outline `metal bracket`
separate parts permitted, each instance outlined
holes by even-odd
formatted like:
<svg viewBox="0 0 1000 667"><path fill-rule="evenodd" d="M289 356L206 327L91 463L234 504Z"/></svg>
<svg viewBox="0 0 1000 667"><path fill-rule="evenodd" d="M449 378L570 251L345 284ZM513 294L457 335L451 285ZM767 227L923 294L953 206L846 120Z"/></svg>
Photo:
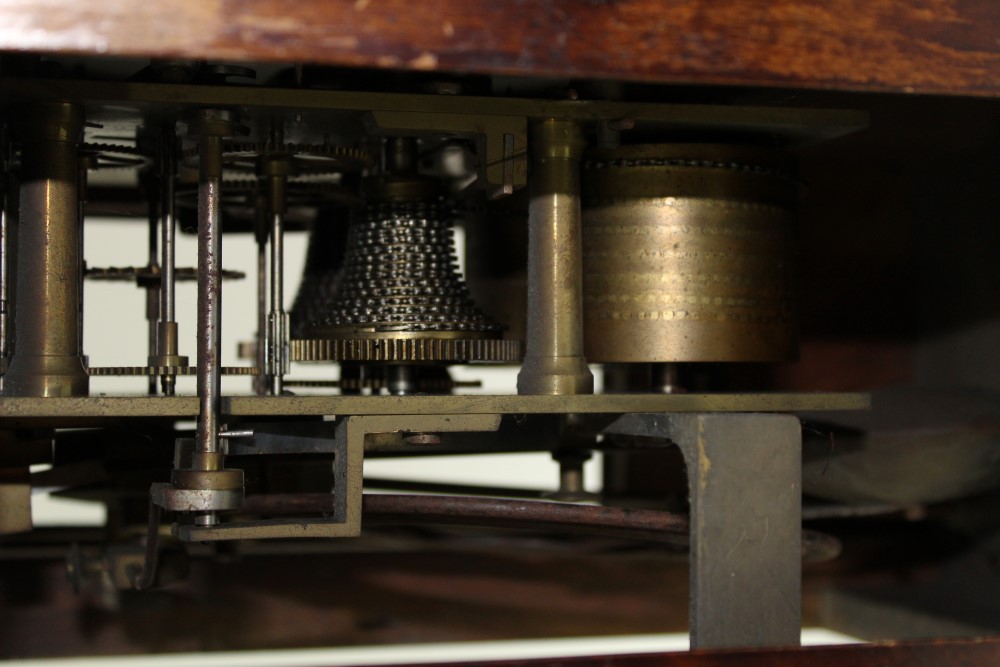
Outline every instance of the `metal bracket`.
<svg viewBox="0 0 1000 667"><path fill-rule="evenodd" d="M472 431L495 431L500 425L500 415L446 415L379 416L354 416L343 419L336 427L334 438L334 512L330 518L291 518L223 523L215 526L174 525L174 535L183 541L204 542L214 541L259 539L356 537L360 535L363 489L363 463L365 442L371 435L404 431L437 432Z"/></svg>
<svg viewBox="0 0 1000 667"><path fill-rule="evenodd" d="M801 425L795 416L770 414L632 414L622 416L606 429L605 433L668 440L680 446L686 463L690 497L690 628L692 649L763 646L799 645L801 628Z"/></svg>
<svg viewBox="0 0 1000 667"><path fill-rule="evenodd" d="M369 128L384 133L429 133L477 137L478 169L480 181L489 184L488 191L492 199L508 195L527 184L528 160L527 145L528 139L527 118L522 116L486 115L479 116L460 113L436 113L401 111L375 110L367 114Z"/></svg>
<svg viewBox="0 0 1000 667"><path fill-rule="evenodd" d="M32 530L31 495L31 478L28 466L21 467L0 467L0 535L24 532Z"/></svg>

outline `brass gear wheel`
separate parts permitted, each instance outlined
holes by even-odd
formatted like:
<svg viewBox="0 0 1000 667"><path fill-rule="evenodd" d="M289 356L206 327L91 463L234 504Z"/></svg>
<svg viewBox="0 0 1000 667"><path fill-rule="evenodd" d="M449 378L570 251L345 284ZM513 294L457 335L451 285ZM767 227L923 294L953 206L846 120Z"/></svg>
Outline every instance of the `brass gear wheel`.
<svg viewBox="0 0 1000 667"><path fill-rule="evenodd" d="M80 146L80 155L89 162L88 169L94 170L117 169L136 169L150 165L152 161L145 152L134 146L103 143L85 143Z"/></svg>
<svg viewBox="0 0 1000 667"><path fill-rule="evenodd" d="M416 363L518 363L522 357L522 341L484 338L408 338L374 337L369 338L321 339L300 339L291 341L291 360L305 362L381 362L405 364Z"/></svg>
<svg viewBox="0 0 1000 667"><path fill-rule="evenodd" d="M222 155L224 168L231 171L255 173L257 169L257 159L263 157L286 157L292 160L292 175L312 175L360 171L373 165L375 160L367 149L330 144L313 144L295 143L275 144L267 142L248 142L232 141L223 143ZM184 152L185 161L191 164L197 164L198 152L195 148Z"/></svg>
<svg viewBox="0 0 1000 667"><path fill-rule="evenodd" d="M89 376L149 376L153 377L164 375L195 375L198 367L192 366L123 366L121 367L91 367L87 369ZM221 367L221 374L227 376L248 376L259 375L259 368L253 367L234 366L236 367Z"/></svg>

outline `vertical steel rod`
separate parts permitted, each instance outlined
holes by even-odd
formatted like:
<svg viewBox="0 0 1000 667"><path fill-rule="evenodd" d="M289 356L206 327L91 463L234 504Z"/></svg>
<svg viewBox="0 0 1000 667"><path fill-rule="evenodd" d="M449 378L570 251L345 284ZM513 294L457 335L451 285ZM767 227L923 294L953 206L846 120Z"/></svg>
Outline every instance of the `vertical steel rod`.
<svg viewBox="0 0 1000 667"><path fill-rule="evenodd" d="M225 448L220 442L219 432L221 381L221 234L220 203L223 156L223 137L232 135L237 126L233 112L225 110L201 109L191 114L187 122L189 134L197 138L199 147L197 302L197 374L196 378L199 412L193 453L190 458L190 468L185 467L183 457L179 457L171 481L174 490L196 490L201 492L201 510L196 510L195 525L206 526L218 523L216 510L237 508L243 501L243 476L241 471L224 469Z"/></svg>
<svg viewBox="0 0 1000 667"><path fill-rule="evenodd" d="M221 255L221 241L219 211L221 180L221 155L222 145L220 136L202 136L200 140L200 176L198 194L198 242L197 391L200 408L196 439L196 451L215 454L218 450L218 417L221 388L220 377L221 284L220 279Z"/></svg>
<svg viewBox="0 0 1000 667"><path fill-rule="evenodd" d="M283 248L284 218L284 212L274 212L272 216L271 235L271 278L270 282L271 300L270 326L271 332L272 366L271 390L274 395L278 395L282 393L283 376L286 359L285 351L286 343L286 316L283 303L283 264L284 252Z"/></svg>
<svg viewBox="0 0 1000 667"><path fill-rule="evenodd" d="M83 157L78 155L79 178L77 199L78 209L78 250L80 261L80 278L78 282L78 342L82 352L84 335L84 277L86 266L84 248L84 237L85 203L88 198L88 171L91 166L91 161L96 167L96 156L90 155ZM86 366L86 357L83 358Z"/></svg>
<svg viewBox="0 0 1000 667"><path fill-rule="evenodd" d="M148 222L148 266L155 276L158 265L158 229L159 215L157 203L157 191L156 176L149 174L148 183L150 190ZM148 357L156 356L158 349L159 296L162 291L162 285L158 286L154 281L145 286L146 306L146 317L148 325ZM157 392L157 377L150 375L148 379L147 393L154 396Z"/></svg>
<svg viewBox="0 0 1000 667"><path fill-rule="evenodd" d="M269 389L268 357L269 337L268 289L267 266L267 233L264 229L264 222L258 221L260 228L256 231L257 243L257 322L256 363L258 370L258 374L254 379L254 389L256 394L263 395L267 393ZM264 216L263 210L259 210L257 215Z"/></svg>
<svg viewBox="0 0 1000 667"><path fill-rule="evenodd" d="M176 296L175 287L176 243L175 192L176 147L177 138L174 123L168 123L163 128L160 139L159 209L160 219L160 256L161 276L159 296L159 321L157 329L157 347L158 365L169 366L183 366L187 360L178 356L178 329L175 312ZM161 375L161 385L164 395L174 395L176 386L176 375L168 373Z"/></svg>
<svg viewBox="0 0 1000 667"><path fill-rule="evenodd" d="M283 389L283 376L288 371L289 320L284 308L283 283L284 261L284 219L287 203L287 178L292 169L292 158L279 150L282 145L282 131L278 128L273 128L271 142L276 152L261 157L258 164L259 176L266 195L267 210L269 215L270 247L270 311L268 319L267 350L267 380L271 394L280 395Z"/></svg>
<svg viewBox="0 0 1000 667"><path fill-rule="evenodd" d="M176 134L172 123L164 127L161 146L161 175L160 182L161 212L160 242L162 282L161 280L160 304L161 318L164 322L175 322L175 241L176 235L174 183L175 163L176 158L175 154Z"/></svg>
<svg viewBox="0 0 1000 667"><path fill-rule="evenodd" d="M9 232L10 222L6 192L8 183L4 182L2 186L3 190L3 200L0 209L0 362L3 366L4 372L9 359L9 347L8 343L10 303L9 296L9 261L10 245Z"/></svg>
<svg viewBox="0 0 1000 667"><path fill-rule="evenodd" d="M550 119L534 122L531 135L533 163L529 209L528 299L526 353L517 382L518 394L569 394L592 393L594 380L583 356L581 211L580 196L580 160L585 144L579 124L571 121Z"/></svg>
<svg viewBox="0 0 1000 667"><path fill-rule="evenodd" d="M8 174L10 166L9 155L8 133L7 126L0 127L0 174L0 369L6 372L6 366L9 360L10 275L10 256L11 248L10 229L11 225L9 199L10 180ZM2 376L0 376L0 387L2 387Z"/></svg>

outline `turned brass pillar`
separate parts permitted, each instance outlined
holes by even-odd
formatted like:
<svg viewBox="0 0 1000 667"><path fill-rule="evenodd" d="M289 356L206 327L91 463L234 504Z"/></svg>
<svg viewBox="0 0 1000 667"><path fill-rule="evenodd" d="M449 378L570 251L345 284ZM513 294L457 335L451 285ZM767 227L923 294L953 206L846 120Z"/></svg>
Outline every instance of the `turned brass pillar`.
<svg viewBox="0 0 1000 667"><path fill-rule="evenodd" d="M583 356L580 163L585 144L579 124L572 121L547 119L534 122L532 127L531 142L533 163L530 181L527 332L525 357L517 382L518 394L577 394L592 393L594 380Z"/></svg>
<svg viewBox="0 0 1000 667"><path fill-rule="evenodd" d="M81 107L67 103L44 103L23 107L14 111L13 124L21 147L20 168L17 174L20 187L17 239L14 260L16 268L14 330L12 357L4 382L3 394L11 396L78 396L88 394L89 381L83 358L80 332L82 263L81 250L82 227L78 202L78 145L82 138L84 119Z"/></svg>

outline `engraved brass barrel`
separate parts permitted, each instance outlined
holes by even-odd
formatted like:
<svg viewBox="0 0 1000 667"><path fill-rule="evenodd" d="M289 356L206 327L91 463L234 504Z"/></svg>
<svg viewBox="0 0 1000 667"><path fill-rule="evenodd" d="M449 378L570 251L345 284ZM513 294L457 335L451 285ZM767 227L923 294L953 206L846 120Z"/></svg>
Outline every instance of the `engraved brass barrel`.
<svg viewBox="0 0 1000 667"><path fill-rule="evenodd" d="M788 157L780 153L752 147L696 144L633 145L589 154L583 165L583 267L585 355L590 362L772 362L793 359L797 352L797 324L794 284L794 211L798 189Z"/></svg>

